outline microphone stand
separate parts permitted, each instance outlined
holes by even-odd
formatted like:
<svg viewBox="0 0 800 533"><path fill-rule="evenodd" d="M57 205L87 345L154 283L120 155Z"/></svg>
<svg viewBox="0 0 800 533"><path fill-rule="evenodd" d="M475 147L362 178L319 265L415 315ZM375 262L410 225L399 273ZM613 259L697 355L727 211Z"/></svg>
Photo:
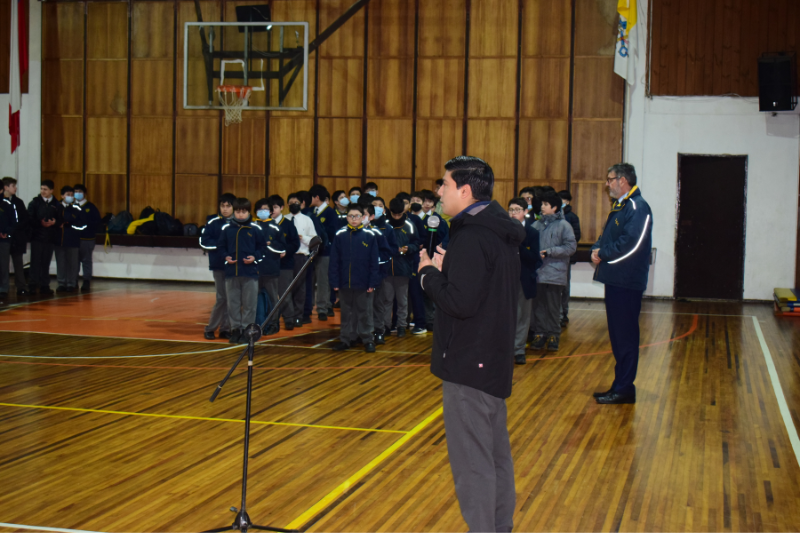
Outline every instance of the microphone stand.
<svg viewBox="0 0 800 533"><path fill-rule="evenodd" d="M263 324L259 325L254 323L247 326L244 331L248 344L223 379L218 385L211 396L209 401L214 402L222 388L246 354L248 359L244 440L242 485L241 505L238 511L234 506L231 510L238 513L232 525L205 531L204 533L219 533L227 531L238 530L245 533L250 529L283 533L293 533L299 531L253 524L246 510L246 499L248 467L251 407L255 342L260 338L265 327L277 313L285 299L289 296L301 277L317 254L322 240L318 237L314 237L309 245L310 254L308 259L269 314Z"/></svg>

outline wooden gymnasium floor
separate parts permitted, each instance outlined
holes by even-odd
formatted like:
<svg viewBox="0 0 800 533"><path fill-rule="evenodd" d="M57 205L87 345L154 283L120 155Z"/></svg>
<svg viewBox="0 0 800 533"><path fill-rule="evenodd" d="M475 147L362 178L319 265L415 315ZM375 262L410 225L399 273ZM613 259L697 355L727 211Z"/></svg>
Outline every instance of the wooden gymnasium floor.
<svg viewBox="0 0 800 533"><path fill-rule="evenodd" d="M507 405L518 492L515 531L800 531L800 474L795 425L800 423L800 319L776 319L767 305L645 301L642 318L642 345L636 406L597 406L590 393L608 386L614 372L601 301L576 301L557 355L529 354L528 365L515 368L513 394ZM4 531L33 526L108 532L195 531L231 524L234 516L228 509L239 504L245 379L243 364L214 404L207 400L238 352L224 343L202 341L202 326L214 298L209 284L99 282L92 294L8 304L0 313L0 519ZM392 338L374 354L330 351L334 322L328 321L261 344L256 356L248 511L257 523L315 531L465 531L454 493L442 421L440 384L427 367L431 336ZM776 392L767 362L771 361L783 392ZM778 398L786 407L792 431L787 430Z"/></svg>

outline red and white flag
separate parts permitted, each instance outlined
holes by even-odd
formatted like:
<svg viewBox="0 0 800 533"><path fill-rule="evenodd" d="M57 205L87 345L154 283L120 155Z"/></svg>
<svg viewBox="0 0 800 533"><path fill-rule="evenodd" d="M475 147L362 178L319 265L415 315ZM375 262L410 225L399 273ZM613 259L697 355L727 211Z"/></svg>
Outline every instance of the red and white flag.
<svg viewBox="0 0 800 533"><path fill-rule="evenodd" d="M15 152L20 143L20 112L22 100L21 82L22 76L28 71L28 39L26 21L26 0L11 0L11 29L10 86L9 132L11 136L11 153Z"/></svg>

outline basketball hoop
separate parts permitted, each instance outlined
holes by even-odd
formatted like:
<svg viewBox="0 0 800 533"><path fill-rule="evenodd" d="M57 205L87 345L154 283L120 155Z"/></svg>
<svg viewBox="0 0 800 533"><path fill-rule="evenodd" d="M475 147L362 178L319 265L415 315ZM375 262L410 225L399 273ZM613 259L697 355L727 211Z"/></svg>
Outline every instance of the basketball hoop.
<svg viewBox="0 0 800 533"><path fill-rule="evenodd" d="M252 87L248 86L218 85L217 90L219 101L225 112L225 126L242 122L242 109L248 105L249 99L252 93Z"/></svg>

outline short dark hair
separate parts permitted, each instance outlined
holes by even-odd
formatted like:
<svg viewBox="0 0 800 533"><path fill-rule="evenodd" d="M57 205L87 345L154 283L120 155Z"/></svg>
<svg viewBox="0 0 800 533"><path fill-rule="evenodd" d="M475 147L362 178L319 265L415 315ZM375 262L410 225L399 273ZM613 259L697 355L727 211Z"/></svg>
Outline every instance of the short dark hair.
<svg viewBox="0 0 800 533"><path fill-rule="evenodd" d="M548 203L552 207L556 207L556 212L559 212L561 209L561 199L559 195L553 192L554 193L546 193L541 199L541 203Z"/></svg>
<svg viewBox="0 0 800 533"><path fill-rule="evenodd" d="M373 189L377 190L379 189L377 184L374 182L369 182L365 184L364 189Z"/></svg>
<svg viewBox="0 0 800 533"><path fill-rule="evenodd" d="M366 212L370 215L375 215L375 207L371 204L363 206L365 211Z"/></svg>
<svg viewBox="0 0 800 533"><path fill-rule="evenodd" d="M334 202L338 200L340 196L345 194L345 191L343 190L337 190L332 193L331 198Z"/></svg>
<svg viewBox="0 0 800 533"><path fill-rule="evenodd" d="M359 194L362 194L362 190L361 187L357 186L353 186L355 187L351 187L347 194L350 195L355 191L359 192Z"/></svg>
<svg viewBox="0 0 800 533"><path fill-rule="evenodd" d="M74 190L73 187L69 185L66 185L61 188L60 194L63 195L68 192L73 192L74 194Z"/></svg>
<svg viewBox="0 0 800 533"><path fill-rule="evenodd" d="M558 192L558 195L564 200L571 201L572 197L571 193L567 190L563 190Z"/></svg>
<svg viewBox="0 0 800 533"><path fill-rule="evenodd" d="M392 213L397 214L402 214L405 210L405 203L401 198L397 197L390 201L389 205L389 209Z"/></svg>
<svg viewBox="0 0 800 533"><path fill-rule="evenodd" d="M436 195L433 191L427 189L423 189L423 190L419 192L423 195L422 196L423 201L430 201L435 203L438 201L438 197Z"/></svg>
<svg viewBox="0 0 800 533"><path fill-rule="evenodd" d="M269 201L270 208L277 205L278 206L282 208L285 206L284 200L281 196L276 194L269 197L268 201Z"/></svg>
<svg viewBox="0 0 800 533"><path fill-rule="evenodd" d="M637 178L635 169L633 165L626 163L620 163L612 166L608 169L608 173L614 172L617 177L623 177L627 180L628 184L632 187L637 184Z"/></svg>
<svg viewBox="0 0 800 533"><path fill-rule="evenodd" d="M362 195L361 195L356 203L360 205L365 208L368 206L372 205L372 201L376 198L374 198L370 195L366 194Z"/></svg>
<svg viewBox="0 0 800 533"><path fill-rule="evenodd" d="M523 209L523 210L527 210L528 206L527 202L524 198L518 197L510 200L508 204L509 209L512 205L517 205Z"/></svg>
<svg viewBox="0 0 800 533"><path fill-rule="evenodd" d="M2 179L4 187L16 184L17 180L11 177L3 177Z"/></svg>
<svg viewBox="0 0 800 533"><path fill-rule="evenodd" d="M297 202L302 202L302 199L299 194L300 193L294 192L288 195L286 200L288 204L288 202L293 199L297 199L299 201Z"/></svg>
<svg viewBox="0 0 800 533"><path fill-rule="evenodd" d="M315 184L309 189L308 193L312 199L315 197L319 197L322 202L330 198L329 192L325 186L320 184Z"/></svg>
<svg viewBox="0 0 800 533"><path fill-rule="evenodd" d="M234 201L236 200L236 196L231 193L222 193L224 194L220 195L218 204L220 205L224 203L228 203L232 206Z"/></svg>
<svg viewBox="0 0 800 533"><path fill-rule="evenodd" d="M411 193L409 199L410 200L415 197L417 198L424 199L424 195L422 191L415 191Z"/></svg>
<svg viewBox="0 0 800 533"><path fill-rule="evenodd" d="M41 186L46 186L51 189L54 189L55 187L54 182L51 180L47 179L41 181Z"/></svg>
<svg viewBox="0 0 800 533"><path fill-rule="evenodd" d="M266 206L268 208L266 209L271 209L271 206L268 198L261 198L263 199L259 199L255 204L255 208L257 212L262 206Z"/></svg>
<svg viewBox="0 0 800 533"><path fill-rule="evenodd" d="M252 206L250 201L246 198L236 198L232 204L233 210L235 211L240 210L244 210L250 212Z"/></svg>
<svg viewBox="0 0 800 533"><path fill-rule="evenodd" d="M547 185L543 186L541 188L543 194L556 193L556 189L551 186Z"/></svg>
<svg viewBox="0 0 800 533"><path fill-rule="evenodd" d="M364 213L364 206L361 205L357 203L352 203L347 206L348 213L348 215L350 211L355 210L359 212L362 216Z"/></svg>
<svg viewBox="0 0 800 533"><path fill-rule="evenodd" d="M87 190L84 184L77 184L73 186L73 190L76 191L82 191L85 195L87 192Z"/></svg>
<svg viewBox="0 0 800 533"><path fill-rule="evenodd" d="M399 199L402 201L409 201L410 203L411 196L409 193L405 192L401 192L397 194L395 198Z"/></svg>
<svg viewBox="0 0 800 533"><path fill-rule="evenodd" d="M533 187L529 186L522 188L519 193L519 197L522 197L523 194L527 193L535 196L535 192Z"/></svg>
<svg viewBox="0 0 800 533"><path fill-rule="evenodd" d="M478 201L488 201L492 199L494 183L494 175L490 166L484 161L476 157L470 156L458 156L445 163L445 169L451 172L451 176L457 187L459 189L466 185L470 186L473 198Z"/></svg>
<svg viewBox="0 0 800 533"><path fill-rule="evenodd" d="M311 200L311 196L308 191L302 190L303 191L298 191L296 194L301 203L304 203L306 208L310 207Z"/></svg>
<svg viewBox="0 0 800 533"><path fill-rule="evenodd" d="M435 181L435 184L440 187L443 185L444 180L441 178L440 178Z"/></svg>
<svg viewBox="0 0 800 533"><path fill-rule="evenodd" d="M532 186L528 188L535 198L540 198L543 196L544 192L544 188L540 186Z"/></svg>
<svg viewBox="0 0 800 533"><path fill-rule="evenodd" d="M372 201L379 201L385 206L386 206L386 202L385 201L382 197L378 196L372 198Z"/></svg>

